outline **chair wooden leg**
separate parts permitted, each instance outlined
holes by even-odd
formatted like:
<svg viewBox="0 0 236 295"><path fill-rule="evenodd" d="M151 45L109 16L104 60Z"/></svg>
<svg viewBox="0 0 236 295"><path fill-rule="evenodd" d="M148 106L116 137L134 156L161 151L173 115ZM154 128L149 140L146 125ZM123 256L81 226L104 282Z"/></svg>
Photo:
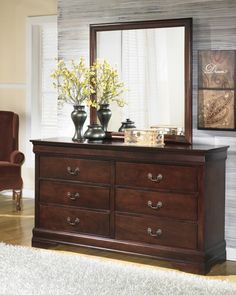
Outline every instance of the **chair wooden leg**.
<svg viewBox="0 0 236 295"><path fill-rule="evenodd" d="M14 189L13 195L15 195L16 203L16 210L19 211L21 210L22 194L22 190L16 191Z"/></svg>
<svg viewBox="0 0 236 295"><path fill-rule="evenodd" d="M12 199L15 200L16 199L15 190L13 190Z"/></svg>

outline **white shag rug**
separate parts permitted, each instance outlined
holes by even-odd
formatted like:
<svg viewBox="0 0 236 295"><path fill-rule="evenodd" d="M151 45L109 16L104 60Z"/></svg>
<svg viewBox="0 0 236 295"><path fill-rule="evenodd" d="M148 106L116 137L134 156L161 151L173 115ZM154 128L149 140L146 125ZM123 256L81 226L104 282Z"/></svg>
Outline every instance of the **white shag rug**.
<svg viewBox="0 0 236 295"><path fill-rule="evenodd" d="M225 281L215 280L211 280L189 274L182 273L175 271L166 271L158 268L141 265L137 265L133 263L121 262L115 260L86 256L88 255L73 254L18 246L6 245L0 242L0 294L9 295L78 295L121 295L153 295L222 295L220 294L232 295L236 295L236 284Z"/></svg>

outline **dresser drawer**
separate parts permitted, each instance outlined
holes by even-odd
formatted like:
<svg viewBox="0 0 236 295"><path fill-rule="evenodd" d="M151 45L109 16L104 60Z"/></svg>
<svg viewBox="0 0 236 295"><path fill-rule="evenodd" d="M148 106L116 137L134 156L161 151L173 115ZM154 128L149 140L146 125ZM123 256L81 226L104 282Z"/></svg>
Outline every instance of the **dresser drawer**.
<svg viewBox="0 0 236 295"><path fill-rule="evenodd" d="M144 191L138 190L117 188L116 190L115 203L116 205L115 210L119 211L152 215L157 216L162 216L190 220L197 220L197 198L190 194L185 194L169 193L150 191Z"/></svg>
<svg viewBox="0 0 236 295"><path fill-rule="evenodd" d="M138 217L116 214L115 220L116 224L116 233L115 235L116 239L123 240L140 242L177 247L192 249L197 249L197 225L192 223L179 222L172 220L165 220L161 218L147 217Z"/></svg>
<svg viewBox="0 0 236 295"><path fill-rule="evenodd" d="M72 206L91 208L95 208L109 210L110 205L109 204L110 189L106 187L92 186L63 182L47 180L40 180L40 202L49 203L54 203L67 205Z"/></svg>
<svg viewBox="0 0 236 295"><path fill-rule="evenodd" d="M109 184L111 177L111 166L109 161L102 161L81 159L67 158L62 158L41 156L40 161L40 177L55 178L69 180L74 180L83 182L100 183Z"/></svg>
<svg viewBox="0 0 236 295"><path fill-rule="evenodd" d="M108 213L85 210L66 208L54 206L55 207L40 205L40 227L46 229L51 230L72 232L92 234L96 235L109 236L109 215Z"/></svg>
<svg viewBox="0 0 236 295"><path fill-rule="evenodd" d="M160 165L158 164L146 164L134 163L118 162L116 165L116 184L121 185L157 189L176 190L181 191L192 192L197 191L197 171L195 167L183 166Z"/></svg>

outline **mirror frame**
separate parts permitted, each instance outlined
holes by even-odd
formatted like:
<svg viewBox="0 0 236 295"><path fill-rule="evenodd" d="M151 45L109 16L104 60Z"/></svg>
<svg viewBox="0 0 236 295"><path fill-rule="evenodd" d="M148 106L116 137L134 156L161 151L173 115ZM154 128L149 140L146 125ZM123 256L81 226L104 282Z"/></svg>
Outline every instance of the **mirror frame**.
<svg viewBox="0 0 236 295"><path fill-rule="evenodd" d="M183 136L177 135L165 135L165 142L169 142L191 144L192 142L192 18L185 18L181 19L159 20L124 22L111 23L97 24L90 24L90 65L93 64L97 57L97 33L102 31L125 30L140 29L155 28L174 27L178 27L180 26L185 28L185 66L184 64L185 72L185 83L184 87L185 99L185 108L184 129L185 133ZM92 123L97 121L96 109L90 107L90 122ZM118 132L111 132L115 135L119 135Z"/></svg>

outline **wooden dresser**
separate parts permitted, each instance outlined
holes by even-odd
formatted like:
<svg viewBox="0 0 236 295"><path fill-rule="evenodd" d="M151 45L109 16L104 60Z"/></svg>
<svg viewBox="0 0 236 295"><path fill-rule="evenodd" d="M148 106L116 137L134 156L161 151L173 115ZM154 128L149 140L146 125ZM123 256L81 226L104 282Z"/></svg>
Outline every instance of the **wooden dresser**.
<svg viewBox="0 0 236 295"><path fill-rule="evenodd" d="M186 146L168 145L159 148L153 147L128 146L122 143L115 142L99 143L73 143L70 139L57 138L45 140L32 140L36 157L35 198L35 226L33 230L32 245L36 247L45 247L56 244L66 244L97 248L129 253L171 261L174 267L190 272L203 274L208 272L211 266L219 261L225 260L224 219L225 197L225 164L227 147L203 146Z"/></svg>

